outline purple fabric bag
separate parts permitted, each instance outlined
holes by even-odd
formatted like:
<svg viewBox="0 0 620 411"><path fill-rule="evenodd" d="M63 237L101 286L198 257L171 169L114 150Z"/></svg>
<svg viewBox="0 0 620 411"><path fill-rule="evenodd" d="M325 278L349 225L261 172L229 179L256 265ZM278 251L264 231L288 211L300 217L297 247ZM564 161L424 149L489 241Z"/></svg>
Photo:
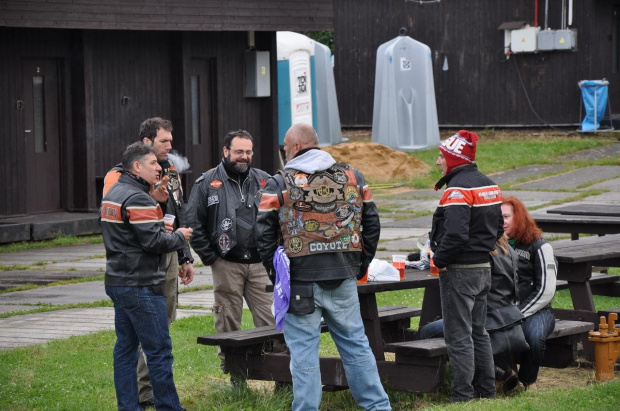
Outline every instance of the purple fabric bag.
<svg viewBox="0 0 620 411"><path fill-rule="evenodd" d="M276 325L276 329L280 332L283 328L285 315L288 311L290 299L290 262L282 246L279 246L276 251L273 258L273 264L276 275L276 280L274 286L274 299L274 314Z"/></svg>

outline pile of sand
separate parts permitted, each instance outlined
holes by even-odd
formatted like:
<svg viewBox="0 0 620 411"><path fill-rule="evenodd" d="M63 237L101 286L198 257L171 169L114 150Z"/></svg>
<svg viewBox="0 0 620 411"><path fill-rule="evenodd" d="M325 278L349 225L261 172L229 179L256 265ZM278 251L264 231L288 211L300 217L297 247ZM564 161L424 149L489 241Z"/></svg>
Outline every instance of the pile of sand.
<svg viewBox="0 0 620 411"><path fill-rule="evenodd" d="M362 172L366 179L374 182L406 180L428 173L432 168L415 157L402 152L377 143L363 142L354 142L330 146L320 147L325 151L331 154L336 161L353 166Z"/></svg>

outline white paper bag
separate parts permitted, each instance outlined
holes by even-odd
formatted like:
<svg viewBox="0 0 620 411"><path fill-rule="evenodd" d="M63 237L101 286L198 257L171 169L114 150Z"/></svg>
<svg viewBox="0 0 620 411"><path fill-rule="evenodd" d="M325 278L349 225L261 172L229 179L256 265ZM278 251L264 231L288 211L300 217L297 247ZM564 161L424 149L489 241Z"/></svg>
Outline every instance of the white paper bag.
<svg viewBox="0 0 620 411"><path fill-rule="evenodd" d="M400 276L399 271L390 263L386 261L378 259L373 259L370 264L368 270L368 282L389 281L400 281Z"/></svg>

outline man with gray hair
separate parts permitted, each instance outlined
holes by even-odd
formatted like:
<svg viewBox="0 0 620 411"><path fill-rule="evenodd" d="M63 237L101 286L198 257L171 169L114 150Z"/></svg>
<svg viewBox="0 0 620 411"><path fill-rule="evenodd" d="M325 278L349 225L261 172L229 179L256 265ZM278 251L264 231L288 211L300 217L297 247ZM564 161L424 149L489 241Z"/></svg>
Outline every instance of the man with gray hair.
<svg viewBox="0 0 620 411"><path fill-rule="evenodd" d="M270 274L271 282L276 282L272 259L280 243L290 261L290 305L284 319L284 336L291 355L290 369L293 377L293 410L318 410L322 391L318 352L322 318L326 323L340 354L351 392L358 405L368 410L390 410L391 406L387 395L381 384L375 358L366 337L360 312L356 278L362 278L375 254L380 234L379 216L370 191L362 174L348 165L336 163L332 156L318 147L318 138L314 129L307 124L295 124L287 132L283 141L287 162L283 171L270 179L263 194L256 223L256 241L263 263Z"/></svg>
<svg viewBox="0 0 620 411"><path fill-rule="evenodd" d="M164 254L181 249L185 246L192 233L192 228L180 228L173 232L171 226L165 227L161 206L148 194L158 180L161 167L158 163L154 149L140 142L127 146L122 158L122 174L103 198L101 208L101 224L106 256L105 291L114 303L116 339L114 351L114 379L119 410L135 410L139 408L139 400L137 378L137 367L140 345L146 356L154 393L154 404L157 409L184 410L180 403L173 379L172 366L173 362L171 341L166 313L166 298L164 294L164 285L166 274Z"/></svg>

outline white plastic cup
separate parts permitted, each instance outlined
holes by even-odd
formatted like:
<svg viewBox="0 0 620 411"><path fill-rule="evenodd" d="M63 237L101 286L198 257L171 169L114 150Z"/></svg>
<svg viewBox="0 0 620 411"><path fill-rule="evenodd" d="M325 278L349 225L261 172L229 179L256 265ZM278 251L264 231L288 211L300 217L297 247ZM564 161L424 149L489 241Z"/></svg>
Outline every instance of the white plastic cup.
<svg viewBox="0 0 620 411"><path fill-rule="evenodd" d="M392 255L392 263L394 267L398 269L401 282L404 278L405 267L406 259L406 255Z"/></svg>
<svg viewBox="0 0 620 411"><path fill-rule="evenodd" d="M174 224L174 223L176 216L171 214L165 214L164 217L164 222L172 224Z"/></svg>

